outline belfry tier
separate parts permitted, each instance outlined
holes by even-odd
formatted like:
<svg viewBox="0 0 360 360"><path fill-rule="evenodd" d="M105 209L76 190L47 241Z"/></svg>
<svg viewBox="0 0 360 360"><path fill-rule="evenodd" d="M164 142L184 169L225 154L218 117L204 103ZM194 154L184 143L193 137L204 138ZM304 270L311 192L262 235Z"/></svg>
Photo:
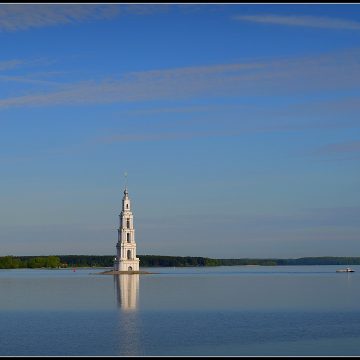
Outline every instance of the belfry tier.
<svg viewBox="0 0 360 360"><path fill-rule="evenodd" d="M135 231L134 226L133 215L131 209L131 202L129 198L127 189L125 189L123 198L122 203L122 210L119 216L120 220L120 226L118 230L118 236L119 234L118 242L123 243L131 243L131 244L135 243Z"/></svg>

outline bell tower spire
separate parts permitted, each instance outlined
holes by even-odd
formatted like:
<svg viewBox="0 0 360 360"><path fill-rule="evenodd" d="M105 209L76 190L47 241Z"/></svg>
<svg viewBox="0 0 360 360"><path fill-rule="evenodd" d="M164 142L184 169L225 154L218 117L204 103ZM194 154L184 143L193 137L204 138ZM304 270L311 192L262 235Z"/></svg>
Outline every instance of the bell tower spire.
<svg viewBox="0 0 360 360"><path fill-rule="evenodd" d="M128 173L126 172L124 173L125 181L125 190L127 190L127 177Z"/></svg>
<svg viewBox="0 0 360 360"><path fill-rule="evenodd" d="M124 194L122 201L122 210L119 216L119 220L120 224L118 230L118 239L116 247L117 249L117 255L114 266L115 271L139 271L139 258L136 257L136 251L135 232L134 225L133 214L131 210L131 203L128 192L126 181L125 181L125 185ZM125 179L126 179L128 173L125 173Z"/></svg>

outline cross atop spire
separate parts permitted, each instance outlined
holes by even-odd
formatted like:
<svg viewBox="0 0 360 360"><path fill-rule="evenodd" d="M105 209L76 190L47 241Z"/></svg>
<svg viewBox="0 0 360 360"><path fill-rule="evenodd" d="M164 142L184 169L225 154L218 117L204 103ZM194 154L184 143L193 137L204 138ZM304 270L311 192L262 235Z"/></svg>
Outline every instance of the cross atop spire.
<svg viewBox="0 0 360 360"><path fill-rule="evenodd" d="M125 171L124 175L125 179L125 190L127 187L127 179L128 173Z"/></svg>
<svg viewBox="0 0 360 360"><path fill-rule="evenodd" d="M125 181L125 186L124 195L127 196L128 195L127 182L127 177L128 173L126 172L124 173Z"/></svg>

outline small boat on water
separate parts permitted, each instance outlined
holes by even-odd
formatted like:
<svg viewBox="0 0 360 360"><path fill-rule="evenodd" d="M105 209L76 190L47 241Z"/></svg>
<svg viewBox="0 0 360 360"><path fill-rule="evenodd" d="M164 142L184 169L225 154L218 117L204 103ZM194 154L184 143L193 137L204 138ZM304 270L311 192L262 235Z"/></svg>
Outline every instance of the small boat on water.
<svg viewBox="0 0 360 360"><path fill-rule="evenodd" d="M353 272L355 271L348 267L345 269L339 269L335 271L337 272Z"/></svg>

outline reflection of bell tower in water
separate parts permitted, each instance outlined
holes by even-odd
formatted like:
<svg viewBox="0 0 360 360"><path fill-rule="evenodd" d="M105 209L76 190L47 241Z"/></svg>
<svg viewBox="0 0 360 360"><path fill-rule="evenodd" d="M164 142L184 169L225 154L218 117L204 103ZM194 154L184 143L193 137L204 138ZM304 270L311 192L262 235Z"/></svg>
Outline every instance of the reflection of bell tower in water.
<svg viewBox="0 0 360 360"><path fill-rule="evenodd" d="M123 310L136 310L138 303L139 281L139 274L120 274L114 276L116 289L117 301L118 306Z"/></svg>
<svg viewBox="0 0 360 360"><path fill-rule="evenodd" d="M138 310L139 298L139 274L135 273L122 273L120 274L114 275L114 283L116 290L117 305L119 310L118 315L118 323L119 327L117 332L118 338L116 342L118 356L131 356L142 355L143 344L140 340L141 326L139 322Z"/></svg>
<svg viewBox="0 0 360 360"><path fill-rule="evenodd" d="M122 202L122 210L119 216L120 220L120 225L118 231L118 241L116 246L117 250L117 254L114 266L114 271L139 271L139 258L136 258L136 253L135 232L133 219L133 215L131 209L131 203L128 195L128 191L126 185Z"/></svg>

